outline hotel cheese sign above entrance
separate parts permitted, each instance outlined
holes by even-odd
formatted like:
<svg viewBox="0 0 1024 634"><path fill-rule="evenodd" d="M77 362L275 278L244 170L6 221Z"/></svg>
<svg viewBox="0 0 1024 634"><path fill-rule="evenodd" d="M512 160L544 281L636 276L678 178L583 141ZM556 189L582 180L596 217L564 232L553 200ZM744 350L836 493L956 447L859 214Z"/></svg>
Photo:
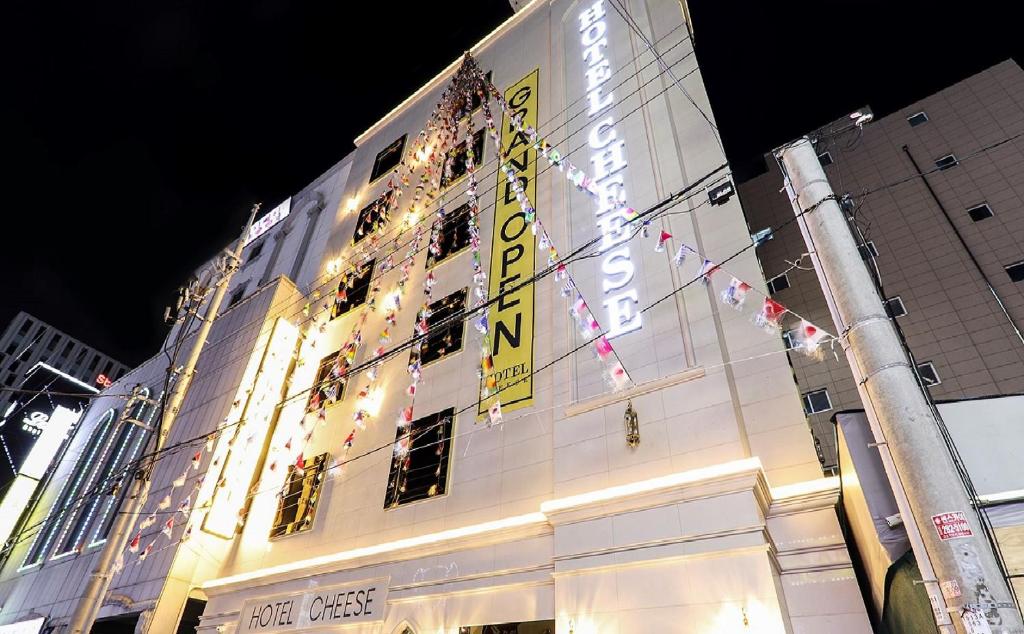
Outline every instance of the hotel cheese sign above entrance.
<svg viewBox="0 0 1024 634"><path fill-rule="evenodd" d="M348 583L274 595L245 601L241 609L236 633L268 633L326 629L349 624L384 621L389 579L385 577L354 583Z"/></svg>
<svg viewBox="0 0 1024 634"><path fill-rule="evenodd" d="M631 233L626 208L626 195L623 170L627 167L625 141L618 135L614 113L615 95L607 85L613 74L608 36L608 28L603 0L598 0L583 9L578 16L583 58L586 68L584 74L589 131L587 141L590 152L591 173L596 183L597 199L596 222L600 230L602 304L606 308L608 339L641 329L641 313L637 311L638 293L632 284L636 272L628 243Z"/></svg>
<svg viewBox="0 0 1024 634"><path fill-rule="evenodd" d="M503 412L531 405L533 395L534 285L526 283L535 273L535 239L513 189L499 169L490 267L489 296L499 298L489 309L488 319L492 329L492 351L497 390ZM537 154L528 138L514 127L506 114L502 119L501 137L502 147L508 148L508 161L531 201L536 201ZM537 126L539 69L536 69L506 90L505 99L521 118L524 126ZM492 395L480 401L478 414L485 417L496 396ZM511 288L517 289L505 295L500 294Z"/></svg>

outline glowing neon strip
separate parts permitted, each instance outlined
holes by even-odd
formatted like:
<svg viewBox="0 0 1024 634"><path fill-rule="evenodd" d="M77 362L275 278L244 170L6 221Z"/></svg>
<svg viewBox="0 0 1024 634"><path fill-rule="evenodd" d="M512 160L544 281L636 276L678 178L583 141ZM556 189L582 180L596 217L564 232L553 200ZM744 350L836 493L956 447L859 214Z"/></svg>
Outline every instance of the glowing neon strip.
<svg viewBox="0 0 1024 634"><path fill-rule="evenodd" d="M100 537L100 533L103 529L106 519L115 503L118 502L118 496L113 496L107 502L99 518L90 546L100 544L106 541L106 535ZM137 458L139 453L148 437L148 430L143 429L137 436L137 440L127 459L126 463L131 463ZM153 417L157 409L154 405L150 405L148 413L144 422L147 425L151 425ZM155 400L160 401L163 396L163 391Z"/></svg>
<svg viewBox="0 0 1024 634"><path fill-rule="evenodd" d="M92 479L92 466L95 460L97 451L101 451L101 455L106 453L106 449L110 442L115 428L114 422L116 418L115 409L110 409L104 416L108 418L101 441L93 445L84 467L80 469L73 488L68 497L73 498L80 490L79 485L85 480L87 485ZM63 526L56 543L61 544L71 527L72 520L79 515L82 509L82 505L72 505L73 510L64 517ZM44 551L50 547L50 541L44 545ZM65 554L73 552L73 548L59 554Z"/></svg>
<svg viewBox="0 0 1024 634"><path fill-rule="evenodd" d="M57 522L55 521L47 531L40 530L37 534L21 566L26 567L37 563L44 558L47 551L52 543L52 539L56 532ZM49 521L55 510L59 511L61 518L64 513L63 505L55 502L48 511L43 521L44 525ZM111 409L106 411L101 418L99 425L108 425L113 421L115 409ZM64 495L68 485L72 482L71 478L67 478L63 483L56 499L58 501L65 500ZM36 544L42 537L44 540L41 548L35 557L31 557L36 550ZM29 559L35 559L36 561L29 562ZM106 419L105 423L102 421Z"/></svg>

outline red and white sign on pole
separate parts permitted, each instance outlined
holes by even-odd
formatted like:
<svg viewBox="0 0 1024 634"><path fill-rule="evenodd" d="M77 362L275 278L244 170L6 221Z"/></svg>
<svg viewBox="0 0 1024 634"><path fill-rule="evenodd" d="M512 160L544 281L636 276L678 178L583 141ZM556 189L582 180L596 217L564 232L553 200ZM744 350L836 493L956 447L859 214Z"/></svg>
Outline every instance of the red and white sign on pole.
<svg viewBox="0 0 1024 634"><path fill-rule="evenodd" d="M933 524L941 540L945 541L952 539L969 537L973 536L968 520L964 512L950 512L932 516Z"/></svg>

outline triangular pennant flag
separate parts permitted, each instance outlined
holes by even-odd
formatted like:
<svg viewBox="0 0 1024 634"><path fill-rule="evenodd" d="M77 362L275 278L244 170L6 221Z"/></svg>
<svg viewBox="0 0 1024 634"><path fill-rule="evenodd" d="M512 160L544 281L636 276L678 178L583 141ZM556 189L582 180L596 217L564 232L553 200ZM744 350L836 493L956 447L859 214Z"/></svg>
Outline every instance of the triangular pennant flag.
<svg viewBox="0 0 1024 634"><path fill-rule="evenodd" d="M130 542L128 546L128 550L132 553L138 552L141 538L141 529L133 538Z"/></svg>
<svg viewBox="0 0 1024 634"><path fill-rule="evenodd" d="M820 345L827 335L827 333L811 323L805 320L801 320L795 336L796 341L800 350L810 356L819 356L821 351Z"/></svg>
<svg viewBox="0 0 1024 634"><path fill-rule="evenodd" d="M687 248L685 244L681 244L675 255L673 259L674 264L678 267L681 267L685 262Z"/></svg>
<svg viewBox="0 0 1024 634"><path fill-rule="evenodd" d="M781 321L786 311L785 307L770 298L765 298L761 310L754 318L755 324L764 329L769 330L778 330L781 325Z"/></svg>
<svg viewBox="0 0 1024 634"><path fill-rule="evenodd" d="M198 470L200 466L202 455L202 451L197 451L192 459L192 467L196 470Z"/></svg>
<svg viewBox="0 0 1024 634"><path fill-rule="evenodd" d="M624 368L620 362L615 362L613 366L610 368L609 373L613 388L617 390L624 388L630 379Z"/></svg>
<svg viewBox="0 0 1024 634"><path fill-rule="evenodd" d="M750 285L742 281L737 278L733 277L730 282L729 286L721 293L722 302L738 310L742 307L747 292L751 289Z"/></svg>
<svg viewBox="0 0 1024 634"><path fill-rule="evenodd" d="M155 543L155 539L149 543L139 555L138 559L141 561L144 561L152 551L153 547Z"/></svg>
<svg viewBox="0 0 1024 634"><path fill-rule="evenodd" d="M161 531L169 539L171 539L174 526L174 520L173 515L165 522Z"/></svg>
<svg viewBox="0 0 1024 634"><path fill-rule="evenodd" d="M599 358L603 361L613 354L613 349L610 343L605 336L600 336L595 342L595 349Z"/></svg>
<svg viewBox="0 0 1024 634"><path fill-rule="evenodd" d="M191 494L182 501L177 510L180 513L185 516L187 516L190 510L191 502Z"/></svg>
<svg viewBox="0 0 1024 634"><path fill-rule="evenodd" d="M707 286L710 282L713 274L718 271L718 266L714 264L710 259L704 258L701 268L698 274L703 284Z"/></svg>
<svg viewBox="0 0 1024 634"><path fill-rule="evenodd" d="M491 426L502 423L502 417L500 401L497 397L489 408L488 413L488 425Z"/></svg>
<svg viewBox="0 0 1024 634"><path fill-rule="evenodd" d="M658 241L655 247L655 252L664 252L666 248L666 244L669 239L673 237L671 234L663 230L662 229L659 236Z"/></svg>
<svg viewBox="0 0 1024 634"><path fill-rule="evenodd" d="M170 507L171 503L171 496L168 494L160 501L157 507L158 510L164 510Z"/></svg>
<svg viewBox="0 0 1024 634"><path fill-rule="evenodd" d="M155 513L148 515L141 523L140 521L139 530L144 530L155 524L156 518Z"/></svg>
<svg viewBox="0 0 1024 634"><path fill-rule="evenodd" d="M176 479L172 483L172 487L176 488L180 487L184 485L186 481L188 472L188 468L186 468L184 472Z"/></svg>
<svg viewBox="0 0 1024 634"><path fill-rule="evenodd" d="M124 555L123 551L118 553L118 555L111 567L111 575L115 575L121 571L124 567Z"/></svg>

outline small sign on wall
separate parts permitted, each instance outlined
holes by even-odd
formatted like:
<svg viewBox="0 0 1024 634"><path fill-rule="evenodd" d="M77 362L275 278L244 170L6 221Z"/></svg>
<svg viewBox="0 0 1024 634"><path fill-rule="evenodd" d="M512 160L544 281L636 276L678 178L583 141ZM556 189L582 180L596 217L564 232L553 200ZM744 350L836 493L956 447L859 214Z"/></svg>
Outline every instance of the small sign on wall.
<svg viewBox="0 0 1024 634"><path fill-rule="evenodd" d="M946 541L946 540L969 537L973 536L968 520L964 512L951 512L931 516L933 524L941 540Z"/></svg>

